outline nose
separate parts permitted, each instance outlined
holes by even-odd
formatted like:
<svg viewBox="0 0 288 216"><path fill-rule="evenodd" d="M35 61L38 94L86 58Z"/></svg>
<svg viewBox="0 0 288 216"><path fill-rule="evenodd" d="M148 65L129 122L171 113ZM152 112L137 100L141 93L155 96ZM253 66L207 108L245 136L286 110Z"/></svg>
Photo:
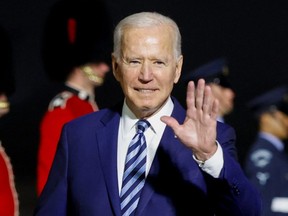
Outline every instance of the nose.
<svg viewBox="0 0 288 216"><path fill-rule="evenodd" d="M105 63L101 63L99 66L101 71L104 73L106 73L110 71L110 69L109 65L108 65Z"/></svg>
<svg viewBox="0 0 288 216"><path fill-rule="evenodd" d="M151 81L153 78L153 72L151 67L146 63L144 63L141 68L140 72L139 79L143 81Z"/></svg>

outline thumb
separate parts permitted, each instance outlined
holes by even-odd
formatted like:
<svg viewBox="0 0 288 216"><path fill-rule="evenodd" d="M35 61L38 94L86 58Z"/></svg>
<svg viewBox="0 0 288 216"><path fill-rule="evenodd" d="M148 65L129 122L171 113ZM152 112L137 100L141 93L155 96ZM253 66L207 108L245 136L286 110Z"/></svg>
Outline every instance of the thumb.
<svg viewBox="0 0 288 216"><path fill-rule="evenodd" d="M176 131L179 126L179 125L178 121L174 118L170 116L162 116L160 119L160 120L173 129L174 133Z"/></svg>

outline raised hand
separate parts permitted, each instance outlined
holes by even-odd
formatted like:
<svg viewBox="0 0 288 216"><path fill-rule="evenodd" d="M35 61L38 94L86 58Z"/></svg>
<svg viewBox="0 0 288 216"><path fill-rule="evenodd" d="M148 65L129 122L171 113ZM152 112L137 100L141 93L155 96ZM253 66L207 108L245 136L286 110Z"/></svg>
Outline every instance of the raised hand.
<svg viewBox="0 0 288 216"><path fill-rule="evenodd" d="M217 149L216 140L216 128L217 122L216 120L219 107L219 101L213 97L210 86L205 85L204 79L200 79L197 84L197 87L195 87L194 82L190 81L188 84L186 100L187 105L187 109L185 121L181 124L174 118L169 116L165 116L161 117L161 120L173 129L174 132L178 139L186 146L192 150L195 157L199 160L204 161L208 159L215 153Z"/></svg>

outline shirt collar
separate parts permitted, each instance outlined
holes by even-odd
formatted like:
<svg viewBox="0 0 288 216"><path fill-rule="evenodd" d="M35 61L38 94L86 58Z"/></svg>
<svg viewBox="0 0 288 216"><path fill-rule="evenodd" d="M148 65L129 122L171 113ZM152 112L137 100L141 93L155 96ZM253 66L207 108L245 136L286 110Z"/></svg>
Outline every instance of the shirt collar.
<svg viewBox="0 0 288 216"><path fill-rule="evenodd" d="M174 106L174 105L170 97L169 97L162 108L156 113L147 119L151 125L150 129L151 128L153 132L157 134L161 129L162 128L166 126L166 124L161 121L160 118L161 117L165 115L168 116L170 116L173 110ZM124 104L122 110L122 121L123 125L124 133L128 133L131 130L135 128L134 126L138 120L134 114L127 105L126 100L124 100Z"/></svg>
<svg viewBox="0 0 288 216"><path fill-rule="evenodd" d="M271 142L272 145L274 146L280 151L284 150L284 144L280 139L273 135L265 132L261 132L260 131L259 136Z"/></svg>

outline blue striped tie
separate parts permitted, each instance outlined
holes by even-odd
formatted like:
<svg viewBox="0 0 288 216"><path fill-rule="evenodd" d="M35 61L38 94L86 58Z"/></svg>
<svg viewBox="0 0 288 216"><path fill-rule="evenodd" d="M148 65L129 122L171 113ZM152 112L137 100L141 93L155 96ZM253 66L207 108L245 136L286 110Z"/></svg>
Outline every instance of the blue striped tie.
<svg viewBox="0 0 288 216"><path fill-rule="evenodd" d="M137 122L137 132L130 143L129 146L126 158L125 166L122 185L122 189L120 194L121 206L122 216L129 216L133 215L136 209L137 205L139 201L141 190L143 188L145 180L146 158L146 142L144 134L145 130L150 127L150 123L147 121L142 119Z"/></svg>

